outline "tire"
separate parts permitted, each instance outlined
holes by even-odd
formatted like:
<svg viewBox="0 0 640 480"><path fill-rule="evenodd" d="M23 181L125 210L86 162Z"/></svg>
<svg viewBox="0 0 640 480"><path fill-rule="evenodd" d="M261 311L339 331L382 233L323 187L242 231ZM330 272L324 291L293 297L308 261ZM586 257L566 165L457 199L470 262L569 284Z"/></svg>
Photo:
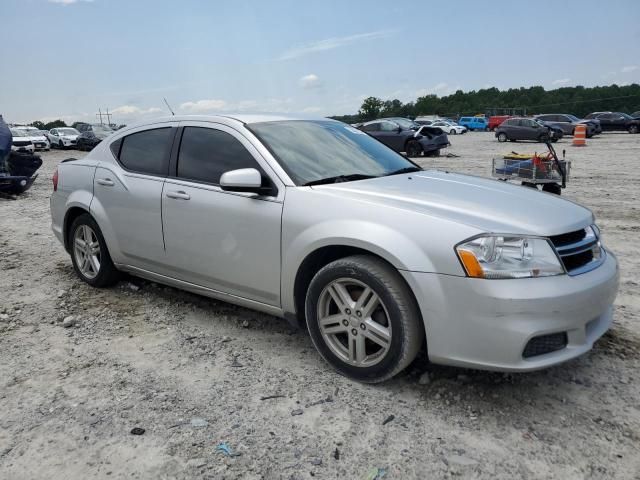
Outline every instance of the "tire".
<svg viewBox="0 0 640 480"><path fill-rule="evenodd" d="M63 144L62 140L60 140L58 146L62 151L64 148L64 142Z"/></svg>
<svg viewBox="0 0 640 480"><path fill-rule="evenodd" d="M407 155L407 157L417 157L421 155L423 151L422 147L418 141L414 140L408 140L405 146L405 152Z"/></svg>
<svg viewBox="0 0 640 480"><path fill-rule="evenodd" d="M395 268L378 258L367 255L357 255L334 261L322 268L313 278L306 294L305 307L307 323L311 338L320 355L339 373L359 382L376 383L389 379L407 367L415 358L423 343L424 331L418 307L410 289ZM362 316L358 316L358 300L362 299L364 304ZM366 311L368 306L374 310L369 315ZM324 317L324 326L319 325Z"/></svg>
<svg viewBox="0 0 640 480"><path fill-rule="evenodd" d="M545 134L541 134L538 140L538 141L542 143L545 143L549 141L549 136Z"/></svg>
<svg viewBox="0 0 640 480"><path fill-rule="evenodd" d="M508 140L508 136L504 132L500 132L497 137L498 141L502 143L506 142Z"/></svg>
<svg viewBox="0 0 640 480"><path fill-rule="evenodd" d="M449 132L450 135L456 135L457 133L455 129L451 129Z"/></svg>
<svg viewBox="0 0 640 480"><path fill-rule="evenodd" d="M639 133L639 129L638 125L631 125L628 130L629 133L631 134L635 134Z"/></svg>
<svg viewBox="0 0 640 480"><path fill-rule="evenodd" d="M542 191L558 195L561 195L561 186L555 183L546 183L548 184L543 184L542 189Z"/></svg>
<svg viewBox="0 0 640 480"><path fill-rule="evenodd" d="M74 220L68 232L68 238L74 270L80 279L92 286L98 288L106 287L115 284L119 278L119 273L112 261L108 251L106 243L98 225L92 217L88 214L82 214ZM86 241L89 237L91 240L90 245L94 245L92 250L90 246L83 247L78 240ZM86 263L82 260L87 257L90 248L92 252L97 252L92 255L94 261L88 260Z"/></svg>
<svg viewBox="0 0 640 480"><path fill-rule="evenodd" d="M441 149L437 149L429 152L425 154L425 156L430 157L439 157L441 154Z"/></svg>

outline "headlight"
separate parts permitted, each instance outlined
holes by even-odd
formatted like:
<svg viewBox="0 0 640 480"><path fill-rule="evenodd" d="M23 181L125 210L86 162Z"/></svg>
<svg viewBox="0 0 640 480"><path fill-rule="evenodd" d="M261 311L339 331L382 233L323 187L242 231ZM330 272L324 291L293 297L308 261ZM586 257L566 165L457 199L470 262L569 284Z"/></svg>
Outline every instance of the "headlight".
<svg viewBox="0 0 640 480"><path fill-rule="evenodd" d="M507 279L551 276L565 274L564 270L553 248L547 239L542 238L493 235L485 235L466 242L457 246L456 251L468 275L475 278L498 279Z"/></svg>

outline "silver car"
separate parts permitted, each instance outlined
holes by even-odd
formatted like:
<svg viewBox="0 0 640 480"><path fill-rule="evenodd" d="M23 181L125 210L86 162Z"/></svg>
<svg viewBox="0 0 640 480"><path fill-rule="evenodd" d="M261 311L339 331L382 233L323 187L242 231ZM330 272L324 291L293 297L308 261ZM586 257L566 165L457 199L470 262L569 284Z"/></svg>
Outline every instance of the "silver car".
<svg viewBox="0 0 640 480"><path fill-rule="evenodd" d="M547 367L586 353L612 323L612 306L619 281L616 257L602 246L600 234L590 210L556 196L493 180L439 171L426 171L359 130L334 120L242 115L236 116L174 116L119 130L82 159L62 162L55 173L51 209L53 231L69 253L78 276L95 288L113 284L123 272L272 314L306 326L319 353L339 372L362 382L379 382L394 376L412 362L423 346L432 363L505 371L527 371Z"/></svg>

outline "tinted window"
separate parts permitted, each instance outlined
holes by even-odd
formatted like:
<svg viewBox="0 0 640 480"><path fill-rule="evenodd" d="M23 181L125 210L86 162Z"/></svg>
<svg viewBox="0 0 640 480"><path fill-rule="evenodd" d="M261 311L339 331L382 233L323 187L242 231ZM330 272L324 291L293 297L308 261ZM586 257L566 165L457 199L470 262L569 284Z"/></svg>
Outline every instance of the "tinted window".
<svg viewBox="0 0 640 480"><path fill-rule="evenodd" d="M378 122L374 123L362 126L361 129L362 130L367 132L371 132L380 131L380 123Z"/></svg>
<svg viewBox="0 0 640 480"><path fill-rule="evenodd" d="M388 122L381 122L380 127L381 131L390 132L394 132L398 130L398 125L394 123Z"/></svg>
<svg viewBox="0 0 640 480"><path fill-rule="evenodd" d="M173 132L172 128L161 128L159 129L147 130L129 135L124 137L118 158L124 167L129 170L154 175L166 175L168 167L168 163Z"/></svg>
<svg viewBox="0 0 640 480"><path fill-rule="evenodd" d="M218 184L221 175L227 171L245 168L255 168L262 171L253 157L239 141L231 135L222 131L208 128L196 127L186 127L183 133L178 160L177 171L178 177L214 184Z"/></svg>

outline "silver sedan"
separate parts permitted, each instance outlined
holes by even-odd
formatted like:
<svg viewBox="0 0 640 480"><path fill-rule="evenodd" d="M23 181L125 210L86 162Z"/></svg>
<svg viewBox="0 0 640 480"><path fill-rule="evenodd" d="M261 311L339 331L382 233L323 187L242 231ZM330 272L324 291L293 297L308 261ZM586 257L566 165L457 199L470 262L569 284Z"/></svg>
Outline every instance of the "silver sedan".
<svg viewBox="0 0 640 480"><path fill-rule="evenodd" d="M339 372L362 382L380 382L405 369L422 348L432 362L483 369L525 371L547 367L583 354L611 326L613 301L617 291L618 269L615 256L604 247L590 210L552 195L492 180L436 171L426 171L356 128L333 120L267 116L173 116L119 130L84 158L62 162L55 173L51 208L53 231L69 253L79 278L98 288L115 283L120 271L286 318L296 324L306 326L319 353Z"/></svg>

